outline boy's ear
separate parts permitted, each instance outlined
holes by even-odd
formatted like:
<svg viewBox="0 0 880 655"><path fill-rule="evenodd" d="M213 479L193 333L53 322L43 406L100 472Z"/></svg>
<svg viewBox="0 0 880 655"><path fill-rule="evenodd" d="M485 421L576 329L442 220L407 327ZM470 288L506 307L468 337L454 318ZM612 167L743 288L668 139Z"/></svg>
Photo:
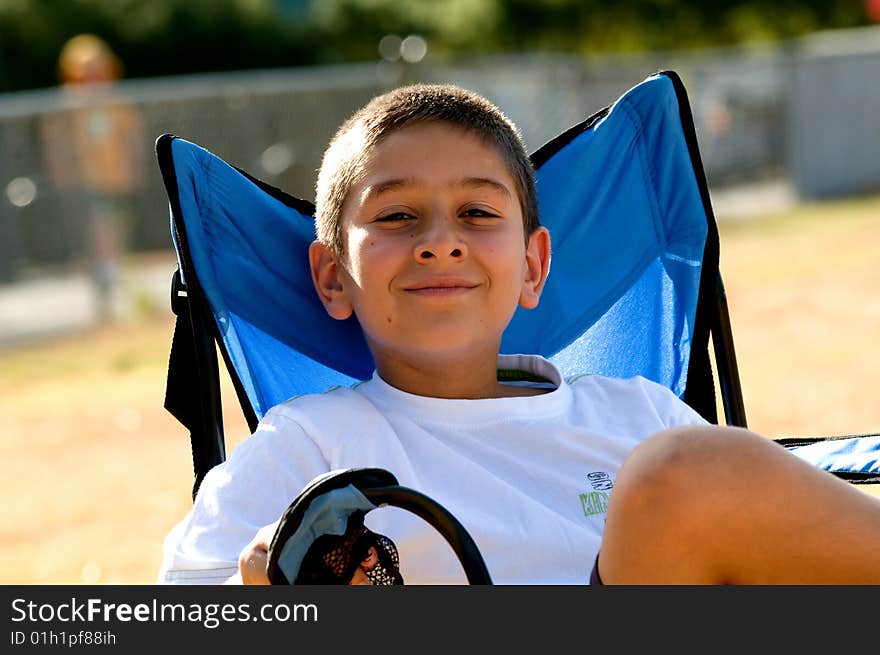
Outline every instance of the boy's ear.
<svg viewBox="0 0 880 655"><path fill-rule="evenodd" d="M525 254L526 259L523 283L519 304L526 309L533 309L537 306L549 273L551 257L551 241L549 232L545 227L541 226L530 235Z"/></svg>
<svg viewBox="0 0 880 655"><path fill-rule="evenodd" d="M345 320L351 316L353 309L348 297L341 279L343 271L338 255L324 244L315 240L309 247L309 260L313 283L317 293L328 314L333 318L339 320Z"/></svg>

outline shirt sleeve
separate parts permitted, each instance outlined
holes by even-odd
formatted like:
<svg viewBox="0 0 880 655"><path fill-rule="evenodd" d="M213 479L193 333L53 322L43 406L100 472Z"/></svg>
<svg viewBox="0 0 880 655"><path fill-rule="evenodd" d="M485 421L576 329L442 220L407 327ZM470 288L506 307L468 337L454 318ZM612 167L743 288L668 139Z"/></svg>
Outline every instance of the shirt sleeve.
<svg viewBox="0 0 880 655"><path fill-rule="evenodd" d="M645 393L653 406L657 416L664 427L669 428L688 425L708 425L708 422L701 415L679 398L676 394L666 387L645 378L638 376L639 380Z"/></svg>
<svg viewBox="0 0 880 655"><path fill-rule="evenodd" d="M210 470L201 484L192 509L168 534L163 544L163 559L157 582L168 584L222 584L237 573L239 553L261 528L277 522L290 503L312 478L329 470L329 466L321 451L296 421L282 411L273 409L264 418L253 435L241 442L232 452L227 460Z"/></svg>

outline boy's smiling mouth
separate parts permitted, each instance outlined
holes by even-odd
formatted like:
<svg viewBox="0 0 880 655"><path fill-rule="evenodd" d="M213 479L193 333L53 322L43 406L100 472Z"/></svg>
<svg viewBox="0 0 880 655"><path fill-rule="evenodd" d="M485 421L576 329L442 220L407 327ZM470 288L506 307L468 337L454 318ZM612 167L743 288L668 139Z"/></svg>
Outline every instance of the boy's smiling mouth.
<svg viewBox="0 0 880 655"><path fill-rule="evenodd" d="M454 278L430 278L405 286L404 291L418 296L431 297L447 297L465 293L475 288L479 285L464 279Z"/></svg>

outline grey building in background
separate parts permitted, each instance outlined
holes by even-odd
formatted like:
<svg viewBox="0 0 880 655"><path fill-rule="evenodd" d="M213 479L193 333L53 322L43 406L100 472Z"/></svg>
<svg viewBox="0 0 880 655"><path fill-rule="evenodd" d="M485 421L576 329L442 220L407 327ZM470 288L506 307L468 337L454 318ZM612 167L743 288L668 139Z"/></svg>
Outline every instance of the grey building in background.
<svg viewBox="0 0 880 655"><path fill-rule="evenodd" d="M801 40L793 63L787 105L790 150L787 159L787 171L799 195L805 198L822 198L880 191L880 31L877 27L812 35Z"/></svg>

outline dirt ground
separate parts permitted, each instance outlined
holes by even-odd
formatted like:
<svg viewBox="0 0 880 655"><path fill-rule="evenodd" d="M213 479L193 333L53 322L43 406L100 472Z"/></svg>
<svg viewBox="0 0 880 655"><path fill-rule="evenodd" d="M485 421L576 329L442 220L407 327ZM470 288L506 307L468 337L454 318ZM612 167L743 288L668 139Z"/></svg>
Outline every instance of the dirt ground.
<svg viewBox="0 0 880 655"><path fill-rule="evenodd" d="M721 269L726 289L749 427L772 437L880 432L880 404L874 391L880 369L880 351L874 345L880 330L880 268L877 264L880 251L880 199L874 198L846 203L808 206L787 214L756 221L721 224Z"/></svg>
<svg viewBox="0 0 880 655"><path fill-rule="evenodd" d="M24 348L0 350L0 456L5 465L0 487L3 499L0 526L0 584L153 583L160 560L162 538L191 505L192 469L188 438L183 428L162 408L167 358L172 332L172 318L164 314ZM875 341L880 332L880 198L805 207L784 216L756 218L722 225L722 271L726 284L749 426L770 437L880 432L880 407L876 393L880 356ZM228 380L224 379L226 430L230 450L248 433Z"/></svg>

